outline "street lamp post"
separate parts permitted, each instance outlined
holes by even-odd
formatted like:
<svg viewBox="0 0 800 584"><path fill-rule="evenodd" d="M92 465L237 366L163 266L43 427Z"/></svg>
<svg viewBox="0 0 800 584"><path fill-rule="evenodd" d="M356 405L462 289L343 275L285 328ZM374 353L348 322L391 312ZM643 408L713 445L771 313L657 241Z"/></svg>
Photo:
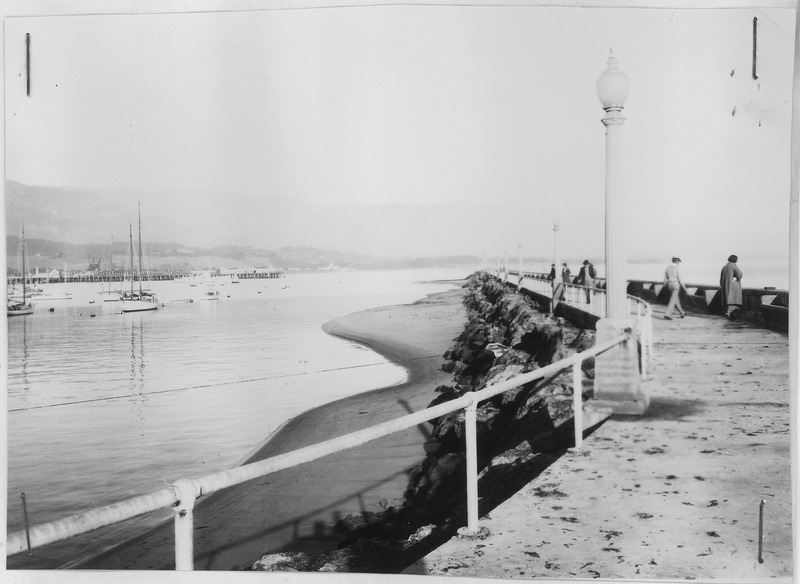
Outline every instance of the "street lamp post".
<svg viewBox="0 0 800 584"><path fill-rule="evenodd" d="M554 254L553 259L555 270L555 276L552 283L552 293L550 305L550 312L553 313L557 307L561 289L560 264L558 241L559 225L558 221L555 221L553 225L554 239Z"/></svg>
<svg viewBox="0 0 800 584"><path fill-rule="evenodd" d="M623 193L622 186L621 132L625 119L622 114L629 87L627 77L619 67L617 60L612 54L608 60L606 69L597 80L597 93L606 115L601 119L606 129L605 225L606 297L606 315L608 319L627 318L627 282L624 271L626 261L623 235L625 230Z"/></svg>
<svg viewBox="0 0 800 584"><path fill-rule="evenodd" d="M622 187L621 132L625 119L621 113L628 94L628 79L618 66L617 60L612 54L608 60L606 69L597 80L597 93L605 114L602 121L606 129L605 225L606 283L606 317L596 322L596 342L600 343L612 339L626 331L633 331L628 341L598 356L595 361L595 390L590 409L615 413L640 414L645 412L649 404L649 397L642 392L639 373L638 350L635 327L627 308L627 280L625 276L625 248L624 233L626 228Z"/></svg>

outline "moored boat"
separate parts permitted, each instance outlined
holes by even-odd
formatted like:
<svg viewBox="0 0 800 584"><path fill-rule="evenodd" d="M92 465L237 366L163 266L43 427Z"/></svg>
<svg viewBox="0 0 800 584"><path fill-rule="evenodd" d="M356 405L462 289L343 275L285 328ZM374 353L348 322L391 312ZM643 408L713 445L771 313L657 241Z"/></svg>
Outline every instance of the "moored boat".
<svg viewBox="0 0 800 584"><path fill-rule="evenodd" d="M142 267L141 219L141 213L139 209L139 228L138 251L138 269L136 268L134 258L134 251L132 233L132 225L130 228L130 256L131 260L130 281L131 286L130 291L126 291L119 297L122 304L122 313L149 311L158 309L158 299L155 293L143 289L142 281L144 274ZM139 285L137 291L134 284L138 280Z"/></svg>
<svg viewBox="0 0 800 584"><path fill-rule="evenodd" d="M28 302L19 302L11 300L8 300L7 305L7 316L22 316L32 314L34 310L34 308L32 304Z"/></svg>
<svg viewBox="0 0 800 584"><path fill-rule="evenodd" d="M34 310L34 305L27 300L27 268L25 242L24 227L23 223L20 243L21 253L22 285L22 295L21 299L7 298L7 316L22 316L32 314Z"/></svg>

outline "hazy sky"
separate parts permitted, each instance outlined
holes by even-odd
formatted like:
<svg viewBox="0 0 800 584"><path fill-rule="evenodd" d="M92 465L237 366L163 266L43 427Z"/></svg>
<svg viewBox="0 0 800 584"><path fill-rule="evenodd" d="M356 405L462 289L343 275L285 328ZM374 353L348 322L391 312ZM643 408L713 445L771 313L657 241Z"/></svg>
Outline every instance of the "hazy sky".
<svg viewBox="0 0 800 584"><path fill-rule="evenodd" d="M516 250L518 243L547 255L552 249L552 221L559 220L564 254L579 250L581 241L603 242L605 139L595 82L606 66L610 46L630 81L623 146L628 243L633 252L725 257L729 254L788 253L789 159L794 14L792 10L660 10L516 7L382 6L233 13L19 18L6 20L6 177L26 184L110 189L228 191L299 198L321 204L404 202L478 202L486 205L485 221L503 221L491 211L501 205L515 213L505 239L482 240L476 229L474 253ZM752 17L759 17L758 82L751 77ZM25 32L32 36L32 96L25 95ZM519 228L519 217L529 215L534 234Z"/></svg>

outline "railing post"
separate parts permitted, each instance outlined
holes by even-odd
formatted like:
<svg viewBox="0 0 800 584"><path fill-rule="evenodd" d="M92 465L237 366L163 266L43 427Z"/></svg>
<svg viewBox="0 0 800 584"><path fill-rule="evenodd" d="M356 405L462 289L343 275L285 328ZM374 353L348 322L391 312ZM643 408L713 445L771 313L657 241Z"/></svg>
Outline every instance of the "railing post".
<svg viewBox="0 0 800 584"><path fill-rule="evenodd" d="M175 509L175 570L192 571L194 566L193 559L194 552L193 539L193 511L196 499L201 492L195 480L182 479L175 482L173 486L179 499Z"/></svg>
<svg viewBox="0 0 800 584"><path fill-rule="evenodd" d="M640 348L640 359L641 375L642 379L645 379L647 375L647 357L648 359L647 351L648 351L646 339L646 334L640 334L639 340Z"/></svg>
<svg viewBox="0 0 800 584"><path fill-rule="evenodd" d="M477 403L473 400L465 411L465 430L466 446L467 468L467 483L468 523L467 528L470 533L478 533L478 483L477 460L477 417L476 413L477 409Z"/></svg>
<svg viewBox="0 0 800 584"><path fill-rule="evenodd" d="M573 383L573 401L575 449L581 448L583 436L583 411L582 388L582 372L581 367L582 361L575 362L572 367Z"/></svg>

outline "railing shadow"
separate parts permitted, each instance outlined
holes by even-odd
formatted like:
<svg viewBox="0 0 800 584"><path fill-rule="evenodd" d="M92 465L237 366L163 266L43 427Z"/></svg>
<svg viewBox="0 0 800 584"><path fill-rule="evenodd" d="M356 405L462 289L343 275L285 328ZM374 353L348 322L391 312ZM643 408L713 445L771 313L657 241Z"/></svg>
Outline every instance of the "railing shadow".
<svg viewBox="0 0 800 584"><path fill-rule="evenodd" d="M421 435L427 443L431 438L431 433L428 427L427 423L423 424L420 424L416 426L420 432ZM407 400L399 399L398 402L409 414L415 413L415 411Z"/></svg>
<svg viewBox="0 0 800 584"><path fill-rule="evenodd" d="M235 486L200 500L195 510L195 570L241 570L263 555L289 549L303 549L315 551L335 548L345 536L334 527L344 515L367 510L363 497L407 475L408 468L387 475L359 490L337 496L333 490L328 491L336 498L312 507L301 505L296 512L286 505L270 509L271 497L278 501L278 495L271 494L271 485L280 484L279 489L291 491L292 478L291 469ZM73 567L80 569L145 569L174 570L174 522L170 519L106 552ZM208 522L209 514L217 515L220 509L229 510L233 521L239 521L233 538L229 533L222 542L213 536L219 527ZM253 515L249 516L245 505L254 498L245 492L254 489L262 490L262 497ZM308 534L303 533L303 526L307 523L312 526Z"/></svg>
<svg viewBox="0 0 800 584"><path fill-rule="evenodd" d="M563 456L573 444L574 437L573 423L569 421L556 428L547 428L542 431L530 430L518 444L507 442L499 447L526 452L517 460L512 453L510 461L492 464L485 470L479 482L480 499L479 513L485 515L517 493ZM341 498L260 531L228 542L226 548L233 548L279 534L282 529L291 528L293 536L282 545L265 545L260 553L299 552L316 553L334 549L342 542L355 541L360 537L369 536L371 531L381 532L381 524L367 526L362 530L356 528L351 531L341 528L338 522L343 516L342 506L383 483L405 473L394 473L391 477L346 497ZM349 570L388 573L398 573L455 535L459 527L467 525L466 486L458 471L452 484L445 494L446 506L439 502L435 503L436 515L446 516L435 533L414 545L397 550L389 549L391 544L384 542L380 545L389 546L380 557L380 565L360 563L367 561L363 558L349 559L356 564L347 566ZM218 552L205 553L199 552L196 556L196 569L225 569L217 565ZM391 517L390 520L406 522L409 530L425 525L431 516L415 510L418 522L416 526L407 521L405 516ZM301 523L311 520L313 527L312 531L304 536L299 527ZM332 520L328 522L313 518L333 510ZM584 430L584 437L591 435L603 422ZM360 502L360 509L365 512L365 506Z"/></svg>
<svg viewBox="0 0 800 584"><path fill-rule="evenodd" d="M478 489L481 494L479 502L479 515L486 515L505 502L531 483L553 464L560 460L572 445L574 431L571 420L553 431L549 431L552 435L550 440L537 442L548 445L548 449L538 452L532 451L530 438L511 447L507 460L492 464L485 469L479 481ZM448 505L446 509L438 508L439 513L447 516L429 536L410 546L400 545L393 547L384 539L380 543L385 547L381 550L380 564L376 565L375 558L370 558L348 557L343 567L352 572L400 573L421 560L432 551L457 535L458 529L467 525L467 496L463 479L454 481L446 495ZM584 430L584 437L588 437L603 424L604 420ZM534 487L534 495L543 497L552 496L547 490ZM368 537L371 529L367 528L361 536ZM424 574L418 569L408 573ZM420 525L425 522L425 518L419 518ZM397 523L405 518L396 518ZM353 539L359 537L357 532Z"/></svg>

